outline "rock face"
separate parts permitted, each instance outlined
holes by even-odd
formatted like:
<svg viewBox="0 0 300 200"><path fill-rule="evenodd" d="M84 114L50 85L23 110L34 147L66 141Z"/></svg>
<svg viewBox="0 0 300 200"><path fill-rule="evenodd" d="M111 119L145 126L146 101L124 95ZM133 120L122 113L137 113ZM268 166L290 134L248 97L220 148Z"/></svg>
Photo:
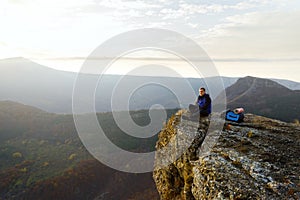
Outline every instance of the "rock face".
<svg viewBox="0 0 300 200"><path fill-rule="evenodd" d="M287 123L251 114L246 114L244 123L239 124L225 123L223 129L219 131L218 137L208 154L200 154L199 148L205 145L210 133L207 129L209 123L208 119L202 119L200 129L197 130L200 122L187 119L185 119L187 115L186 111L179 111L176 115L171 118L159 135L159 139L156 145L157 151L153 176L161 199L240 199L300 199L300 161L299 157L300 151L300 126L296 124ZM189 144L188 148L178 149ZM212 118L210 123L216 119Z"/></svg>

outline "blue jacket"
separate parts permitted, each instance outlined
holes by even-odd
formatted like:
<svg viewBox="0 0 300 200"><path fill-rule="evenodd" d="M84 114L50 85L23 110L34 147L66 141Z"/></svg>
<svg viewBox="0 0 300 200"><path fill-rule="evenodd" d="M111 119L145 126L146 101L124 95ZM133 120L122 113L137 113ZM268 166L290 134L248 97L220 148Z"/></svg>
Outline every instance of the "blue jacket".
<svg viewBox="0 0 300 200"><path fill-rule="evenodd" d="M209 115L211 112L212 107L211 104L211 99L209 95L210 94L205 94L202 96L199 95L197 101L197 103L199 106L200 111L206 111Z"/></svg>

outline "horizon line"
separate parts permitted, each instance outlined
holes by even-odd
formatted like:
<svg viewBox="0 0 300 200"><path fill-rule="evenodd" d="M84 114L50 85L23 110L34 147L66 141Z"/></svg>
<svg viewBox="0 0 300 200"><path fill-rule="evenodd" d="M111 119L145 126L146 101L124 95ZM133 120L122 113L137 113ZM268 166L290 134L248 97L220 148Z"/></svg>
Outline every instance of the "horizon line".
<svg viewBox="0 0 300 200"><path fill-rule="evenodd" d="M300 58L255 58L251 57L247 58L215 58L207 59L199 57L200 58L196 57L192 59L189 60L204 62L210 61L217 62L275 62L273 61L280 62L291 62L300 61ZM0 58L0 60L4 60L23 59L32 61L35 60L58 60L56 61L62 60L60 61L67 60L88 60L86 59L93 60L111 60L116 59L116 58L107 56L99 57L86 57L80 56L60 57L46 57L42 58L26 57L18 56L16 57L12 57ZM180 58L175 58L155 57L117 57L117 58L118 59L131 60L146 60L171 61L184 61Z"/></svg>

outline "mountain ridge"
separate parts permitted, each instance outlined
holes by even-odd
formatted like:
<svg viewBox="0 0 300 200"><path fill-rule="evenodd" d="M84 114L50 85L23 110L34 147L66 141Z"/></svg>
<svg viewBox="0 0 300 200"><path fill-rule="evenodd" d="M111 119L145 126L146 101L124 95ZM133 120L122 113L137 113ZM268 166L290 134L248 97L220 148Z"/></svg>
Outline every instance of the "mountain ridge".
<svg viewBox="0 0 300 200"><path fill-rule="evenodd" d="M287 122L291 122L294 120L300 119L300 107L298 103L300 99L300 90L291 90L283 86L276 82L271 80L248 76L248 77L241 78L234 84L225 89L227 103L227 107L233 109L237 107L244 107L247 112L268 117L279 119Z"/></svg>
<svg viewBox="0 0 300 200"><path fill-rule="evenodd" d="M42 66L27 59L21 58L13 58L15 59L0 60L0 100L10 100L39 108L51 113L59 113L72 114L72 97L73 89L76 77L76 73L72 72L61 71ZM177 101L172 92L165 88L154 85L140 88L134 92L129 101L130 110L136 110L147 109L154 104L160 104L164 106L168 109L182 107L187 107L189 103L195 101L194 97L189 97L189 100L180 105L181 102ZM95 104L97 112L107 112L111 111L111 94L114 88L122 76L116 75L104 75L102 83L106 85L101 90L98 86L95 92ZM183 80L178 78L152 77L146 77L130 76L126 78L132 82L144 82L142 81L157 82L164 80L176 88L180 88ZM216 76L205 80L201 79L191 78L186 79L191 86L195 93L195 99L200 86L214 85ZM237 78L221 77L224 82L224 87L228 87L232 85L238 80ZM87 75L83 78L87 80L96 80L99 78L95 75ZM80 101L85 101L85 94L79 95ZM217 94L223 88L213 88ZM88 112L84 106L81 112ZM212 96L213 100L216 97ZM24 72L20 71L22 68Z"/></svg>
<svg viewBox="0 0 300 200"><path fill-rule="evenodd" d="M14 62L14 59L9 60L9 62L0 61L0 88L1 92L0 96L0 100L10 100L19 102L46 110L47 112L62 113L72 113L72 99L73 89L77 74L47 68L33 62L26 60L23 63L23 58L17 58L18 62ZM178 107L178 101L169 101L174 95L167 89L162 86L152 84L149 88L144 87L140 88L133 93L131 104L132 110L138 110L149 107L154 104L161 104L169 108L174 108ZM97 112L105 112L111 110L111 94L120 79L124 79L124 77L120 75L106 75L102 77L101 82L106 87L96 88L95 101ZM125 78L130 81L143 83L144 82L161 82L168 83L179 88L181 83L187 80L196 92L200 84L201 85L205 85L204 80L194 79L167 78L163 77L152 77L126 76ZM94 81L100 78L96 75L92 75L84 74L82 78L84 79L83 84L88 88L90 80ZM226 85L230 85L236 79L226 78L225 83ZM80 100L85 101L86 93L79 95ZM145 102L138 96L144 97L150 101ZM208 79L208 81L214 82L214 78ZM86 108L82 108L84 112L89 112L84 110Z"/></svg>
<svg viewBox="0 0 300 200"><path fill-rule="evenodd" d="M37 63L32 61L29 59L22 57L10 57L12 58L8 58L0 59L0 63L3 62L7 62L7 61L11 63L18 62L22 63L23 62L32 63L30 64L38 65L43 68L45 68L53 70L59 72L65 72L70 73L77 74L77 72L61 70L56 69L43 65ZM265 79L269 79L277 82L282 85L283 85L288 88L294 90L299 90L300 88L300 82L292 80L276 78L263 78ZM222 76L220 77L227 78L232 78L237 80L242 77L230 77ZM186 78L191 79L198 79L196 78L190 77L186 77ZM107 74L110 75L114 75L112 74ZM92 75L94 74L90 74L88 75ZM257 78L261 78L263 77L259 77ZM131 75L134 76L136 75Z"/></svg>
<svg viewBox="0 0 300 200"><path fill-rule="evenodd" d="M138 199L140 194L144 195L147 194L154 198L158 197L153 180L150 173L137 175L120 172L106 166L91 156L83 145L77 133L72 115L56 114L46 112L31 106L9 101L0 101L0 199L92 199L103 196L105 193L105 198L112 199ZM107 133L107 137L116 145L130 151L134 151L139 152L148 148L154 148L156 137L151 138L147 141L141 140L135 140L126 136L113 121L112 113L97 113L102 129ZM132 118L141 124L148 123L148 112L144 111L132 112Z"/></svg>

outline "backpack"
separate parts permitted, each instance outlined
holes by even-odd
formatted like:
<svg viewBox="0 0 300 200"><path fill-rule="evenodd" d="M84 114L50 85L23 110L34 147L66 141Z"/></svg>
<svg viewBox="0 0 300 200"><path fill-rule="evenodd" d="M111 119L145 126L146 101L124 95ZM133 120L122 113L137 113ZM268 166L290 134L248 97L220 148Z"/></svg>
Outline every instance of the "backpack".
<svg viewBox="0 0 300 200"><path fill-rule="evenodd" d="M235 113L234 111L230 110L229 109L226 113L225 118L226 120L234 122L239 122L237 123L243 122L244 118L244 114L242 113Z"/></svg>

